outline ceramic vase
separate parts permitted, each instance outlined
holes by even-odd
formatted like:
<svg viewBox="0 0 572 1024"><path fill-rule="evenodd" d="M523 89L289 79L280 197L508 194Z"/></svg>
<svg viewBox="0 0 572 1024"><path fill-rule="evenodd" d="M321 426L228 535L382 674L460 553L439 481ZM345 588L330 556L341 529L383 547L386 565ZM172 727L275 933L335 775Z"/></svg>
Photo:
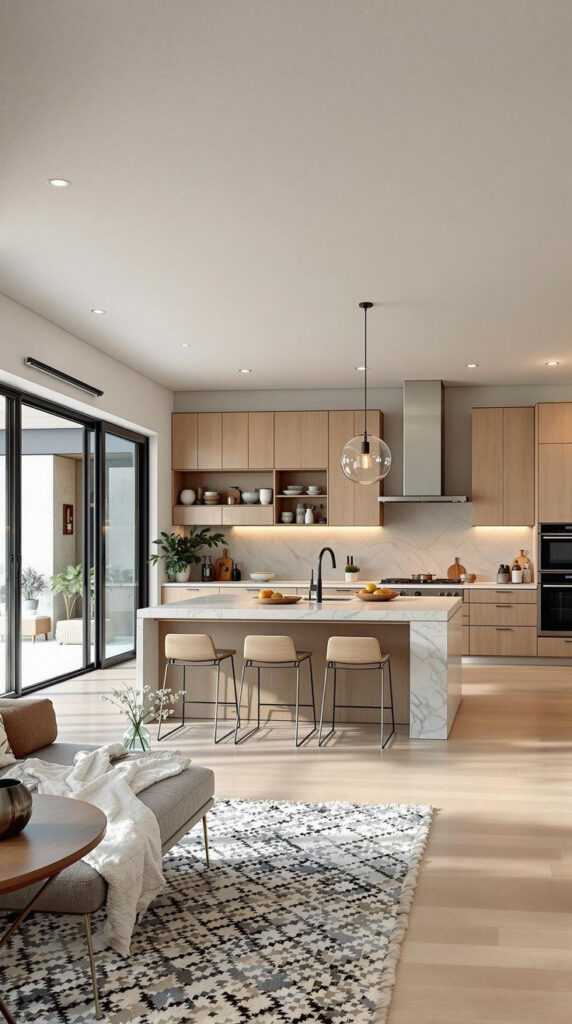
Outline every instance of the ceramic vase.
<svg viewBox="0 0 572 1024"><path fill-rule="evenodd" d="M25 827L30 819L32 812L32 799L31 794L27 787L19 780L5 777L0 779L0 840L12 837L20 833Z"/></svg>
<svg viewBox="0 0 572 1024"><path fill-rule="evenodd" d="M186 583L190 580L191 572L191 567L189 564L184 571L175 574L175 582L180 583Z"/></svg>

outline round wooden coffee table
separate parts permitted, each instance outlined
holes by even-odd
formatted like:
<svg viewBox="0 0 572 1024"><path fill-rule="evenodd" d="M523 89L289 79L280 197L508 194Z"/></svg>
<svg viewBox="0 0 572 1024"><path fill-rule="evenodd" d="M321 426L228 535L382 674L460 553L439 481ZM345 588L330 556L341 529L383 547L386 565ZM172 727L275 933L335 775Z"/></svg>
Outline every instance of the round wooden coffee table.
<svg viewBox="0 0 572 1024"><path fill-rule="evenodd" d="M62 870L80 859L100 843L105 833L107 822L106 816L100 809L86 802L65 797L34 795L31 819L24 831L17 836L0 842L0 893L10 892L38 882L44 882L39 890L0 939L0 949L4 946L32 910L45 890ZM0 1011L9 1024L15 1024L14 1017L0 998Z"/></svg>

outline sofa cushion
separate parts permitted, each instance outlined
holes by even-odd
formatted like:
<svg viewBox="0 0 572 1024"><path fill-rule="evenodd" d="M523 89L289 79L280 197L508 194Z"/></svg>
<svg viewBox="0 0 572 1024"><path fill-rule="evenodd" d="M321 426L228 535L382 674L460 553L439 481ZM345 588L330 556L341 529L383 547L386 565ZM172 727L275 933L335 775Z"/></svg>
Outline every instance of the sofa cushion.
<svg viewBox="0 0 572 1024"><path fill-rule="evenodd" d="M0 703L0 711L10 746L16 758L24 758L53 742L57 737L57 722L52 702L48 698L16 700L1 698Z"/></svg>
<svg viewBox="0 0 572 1024"><path fill-rule="evenodd" d="M37 910L57 913L80 914L93 913L105 904L107 892L107 884L101 875L81 859L64 870L51 884L35 906ZM18 910L26 906L44 882L9 893L0 894L0 910Z"/></svg>
<svg viewBox="0 0 572 1024"><path fill-rule="evenodd" d="M10 746L3 722L2 716L0 714L0 767L3 767L13 763L15 758Z"/></svg>

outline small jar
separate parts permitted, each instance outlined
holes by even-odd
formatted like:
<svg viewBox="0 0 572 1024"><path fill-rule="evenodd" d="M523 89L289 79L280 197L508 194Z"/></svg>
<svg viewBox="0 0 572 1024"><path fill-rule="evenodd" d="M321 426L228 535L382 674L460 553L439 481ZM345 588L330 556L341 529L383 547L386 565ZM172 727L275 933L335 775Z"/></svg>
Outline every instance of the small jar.
<svg viewBox="0 0 572 1024"><path fill-rule="evenodd" d="M314 514L312 506L306 506L304 521L306 525L310 525L314 523Z"/></svg>
<svg viewBox="0 0 572 1024"><path fill-rule="evenodd" d="M501 564L499 567L497 574L497 584L506 584L510 583L510 574L508 566Z"/></svg>
<svg viewBox="0 0 572 1024"><path fill-rule="evenodd" d="M515 566L512 570L512 584L521 584L523 581L523 572L522 568Z"/></svg>

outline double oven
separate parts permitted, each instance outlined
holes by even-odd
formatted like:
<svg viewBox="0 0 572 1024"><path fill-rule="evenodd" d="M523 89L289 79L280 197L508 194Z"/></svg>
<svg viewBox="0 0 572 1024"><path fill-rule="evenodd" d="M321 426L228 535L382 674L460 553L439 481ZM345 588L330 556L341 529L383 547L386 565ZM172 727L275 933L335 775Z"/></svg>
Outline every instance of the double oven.
<svg viewBox="0 0 572 1024"><path fill-rule="evenodd" d="M559 524L539 524L539 565L540 569L539 592L539 636L572 636L572 523Z"/></svg>

